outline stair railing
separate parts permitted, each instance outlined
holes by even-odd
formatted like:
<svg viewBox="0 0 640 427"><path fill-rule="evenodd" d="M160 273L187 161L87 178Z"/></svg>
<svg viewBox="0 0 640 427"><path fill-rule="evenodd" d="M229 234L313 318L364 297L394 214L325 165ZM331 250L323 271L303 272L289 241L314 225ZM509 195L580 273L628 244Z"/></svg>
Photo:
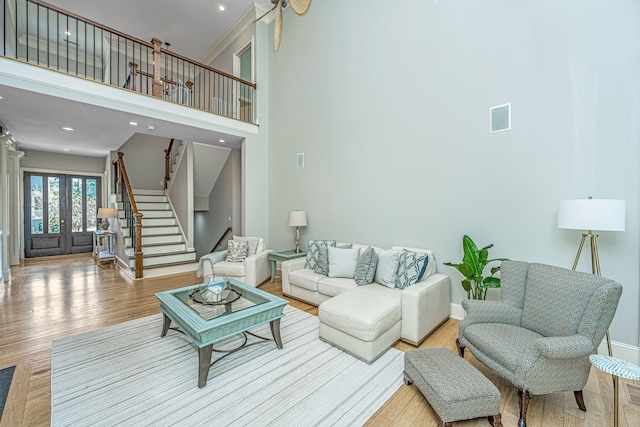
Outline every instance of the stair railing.
<svg viewBox="0 0 640 427"><path fill-rule="evenodd" d="M164 185L164 189L167 189L169 180L170 180L170 168L171 152L173 147L174 141L174 139L171 139L168 148L164 150L165 156L165 168Z"/></svg>
<svg viewBox="0 0 640 427"><path fill-rule="evenodd" d="M256 84L192 60L168 50L169 44L155 38L147 42L39 0L0 0L0 23L5 29L0 28L0 56L67 74L149 95L182 105L250 123L257 124L256 105ZM162 48L163 43L168 49Z"/></svg>
<svg viewBox="0 0 640 427"><path fill-rule="evenodd" d="M221 244L224 238L228 233L232 231L232 227L230 225L223 233L218 241L214 246L210 252L211 253L213 253L217 247Z"/></svg>
<svg viewBox="0 0 640 427"><path fill-rule="evenodd" d="M116 177L116 185L117 193L121 196L126 222L132 242L132 244L135 254L135 278L143 278L142 228L142 220L143 214L138 211L133 192L127 173L123 158L124 152L118 152L118 158L114 165L114 169Z"/></svg>

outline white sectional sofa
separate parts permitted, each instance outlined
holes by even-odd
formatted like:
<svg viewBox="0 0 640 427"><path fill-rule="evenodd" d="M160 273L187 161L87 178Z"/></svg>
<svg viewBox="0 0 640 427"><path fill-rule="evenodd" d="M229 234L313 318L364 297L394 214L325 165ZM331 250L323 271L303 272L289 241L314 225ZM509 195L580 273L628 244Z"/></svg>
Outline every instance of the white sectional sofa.
<svg viewBox="0 0 640 427"><path fill-rule="evenodd" d="M329 277L306 268L306 258L300 258L282 263L282 288L285 295L319 306L320 330L320 338L369 363L373 361L400 339L417 347L425 338L450 316L450 277L436 273L436 262L432 251L423 249L400 246L394 246L389 250L400 252L404 250L428 255L428 262L423 277L416 283L403 289L391 288L375 283L359 286L353 278ZM361 253L369 246L353 244L351 248L359 248Z"/></svg>

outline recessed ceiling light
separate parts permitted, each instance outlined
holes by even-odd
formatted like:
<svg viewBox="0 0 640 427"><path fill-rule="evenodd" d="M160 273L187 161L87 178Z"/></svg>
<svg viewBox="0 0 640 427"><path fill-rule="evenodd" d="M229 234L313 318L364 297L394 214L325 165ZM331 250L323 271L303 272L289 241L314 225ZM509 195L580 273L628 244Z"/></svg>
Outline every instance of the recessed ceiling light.
<svg viewBox="0 0 640 427"><path fill-rule="evenodd" d="M152 126L151 125L147 126L147 129L150 130L154 130L155 128L155 126Z"/></svg>
<svg viewBox="0 0 640 427"><path fill-rule="evenodd" d="M132 126L138 126L138 123L136 122L131 121L128 123Z"/></svg>
<svg viewBox="0 0 640 427"><path fill-rule="evenodd" d="M0 100L4 99L1 95L0 97Z"/></svg>
<svg viewBox="0 0 640 427"><path fill-rule="evenodd" d="M61 128L64 130L67 131L73 131L76 129L69 127L65 127L67 126Z"/></svg>
<svg viewBox="0 0 640 427"><path fill-rule="evenodd" d="M222 4L221 4L218 6L218 10L222 12L225 12L226 10L226 6L225 6Z"/></svg>
<svg viewBox="0 0 640 427"><path fill-rule="evenodd" d="M68 148L63 148L62 151L68 152L71 150Z"/></svg>
<svg viewBox="0 0 640 427"><path fill-rule="evenodd" d="M67 30L68 31L64 31L64 34L68 36L72 36L72 33Z"/></svg>
<svg viewBox="0 0 640 427"><path fill-rule="evenodd" d="M224 143L227 142L223 139L219 139L219 143Z"/></svg>

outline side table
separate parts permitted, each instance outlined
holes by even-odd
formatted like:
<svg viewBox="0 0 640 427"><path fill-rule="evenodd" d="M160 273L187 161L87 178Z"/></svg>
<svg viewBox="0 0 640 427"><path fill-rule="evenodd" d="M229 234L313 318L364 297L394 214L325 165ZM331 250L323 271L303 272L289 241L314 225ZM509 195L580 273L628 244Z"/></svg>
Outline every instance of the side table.
<svg viewBox="0 0 640 427"><path fill-rule="evenodd" d="M304 250L300 250L300 252L296 252L294 248L289 250L277 251L273 251L268 254L268 258L271 262L271 283L273 283L276 277L282 277L275 275L276 271L276 266L277 262L281 262L302 257L306 257L308 251Z"/></svg>
<svg viewBox="0 0 640 427"><path fill-rule="evenodd" d="M115 263L114 243L113 240L115 233L114 231L106 230L95 230L93 234L93 256L96 261L102 261L111 260Z"/></svg>
<svg viewBox="0 0 640 427"><path fill-rule="evenodd" d="M640 380L640 367L621 359L606 355L592 354L589 358L592 365L599 369L612 375L613 376L614 390L614 427L618 427L618 416L619 396L618 383L619 377L636 381Z"/></svg>

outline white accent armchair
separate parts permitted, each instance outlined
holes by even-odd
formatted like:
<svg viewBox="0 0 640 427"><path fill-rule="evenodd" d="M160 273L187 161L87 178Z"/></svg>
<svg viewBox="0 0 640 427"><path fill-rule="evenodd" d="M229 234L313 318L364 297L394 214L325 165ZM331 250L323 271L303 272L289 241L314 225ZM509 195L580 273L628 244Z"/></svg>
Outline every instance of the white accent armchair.
<svg viewBox="0 0 640 427"><path fill-rule="evenodd" d="M262 237L249 237L233 236L233 241L245 240L249 242L249 255L244 262L232 262L226 261L226 257L227 251L214 252L201 257L199 261L198 276L204 276L211 275L218 277L226 276L238 280L251 286L257 287L271 277L271 270L270 262L267 255L272 251L267 249L264 240Z"/></svg>

